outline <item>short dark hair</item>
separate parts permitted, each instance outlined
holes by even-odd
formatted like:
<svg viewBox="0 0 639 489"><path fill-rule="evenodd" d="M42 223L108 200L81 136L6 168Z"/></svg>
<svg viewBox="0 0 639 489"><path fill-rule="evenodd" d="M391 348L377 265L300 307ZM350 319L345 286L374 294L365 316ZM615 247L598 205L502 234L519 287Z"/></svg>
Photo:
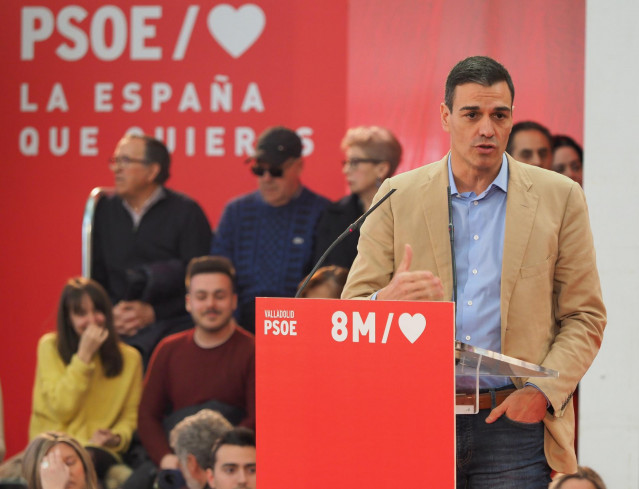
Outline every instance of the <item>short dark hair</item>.
<svg viewBox="0 0 639 489"><path fill-rule="evenodd" d="M164 143L150 136L130 133L124 136L129 139L138 139L143 141L145 146L145 153L144 158L147 165L154 163L158 163L161 169L155 179L155 183L162 185L170 178L170 168L171 158L168 150Z"/></svg>
<svg viewBox="0 0 639 489"><path fill-rule="evenodd" d="M522 121L513 125L509 138L506 150L509 154L513 154L512 153L514 142L514 137L519 131L534 130L540 132L545 136L548 142L551 149L553 148L553 140L552 136L550 132L546 127L539 123L532 121Z"/></svg>
<svg viewBox="0 0 639 489"><path fill-rule="evenodd" d="M112 304L104 288L94 280L83 277L75 277L68 280L63 288L59 302L57 318L57 350L65 365L69 365L73 356L78 350L80 338L73 327L70 315L80 311L82 299L86 296L92 301L94 308L105 316L105 328L108 332L107 338L99 348L98 353L104 369L106 377L114 377L120 374L123 368L123 360L119 345L119 338L114 328L112 309Z"/></svg>
<svg viewBox="0 0 639 489"><path fill-rule="evenodd" d="M189 290L191 280L195 275L209 273L221 273L227 275L233 284L233 289L235 292L236 280L236 273L231 261L227 258L222 256L203 256L192 258L187 267L185 282L186 289Z"/></svg>
<svg viewBox="0 0 639 489"><path fill-rule="evenodd" d="M243 427L236 427L223 434L213 445L210 459L211 467L209 468L214 468L217 460L217 453L223 445L230 445L244 447L255 447L256 445L255 433L250 429Z"/></svg>
<svg viewBox="0 0 639 489"><path fill-rule="evenodd" d="M458 85L469 83L476 83L488 87L502 81L506 82L511 94L511 105L514 101L515 91L511 77L505 67L493 59L485 56L473 56L465 59L456 64L450 72L447 78L445 89L445 103L449 110L453 111L453 102L455 90Z"/></svg>
<svg viewBox="0 0 639 489"><path fill-rule="evenodd" d="M583 164L583 149L574 139L569 136L565 135L555 135L552 139L552 143L553 152L557 149L561 147L571 147L578 153L579 159Z"/></svg>

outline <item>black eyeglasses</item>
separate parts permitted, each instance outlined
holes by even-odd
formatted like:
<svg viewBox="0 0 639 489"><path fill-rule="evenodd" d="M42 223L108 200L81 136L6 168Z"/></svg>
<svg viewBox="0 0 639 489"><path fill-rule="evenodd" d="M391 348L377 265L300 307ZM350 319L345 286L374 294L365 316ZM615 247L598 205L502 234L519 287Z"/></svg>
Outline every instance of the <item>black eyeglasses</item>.
<svg viewBox="0 0 639 489"><path fill-rule="evenodd" d="M132 163L141 163L146 164L149 162L145 159L141 159L131 158L127 156L115 156L108 159L109 164L114 165L122 165L126 166Z"/></svg>
<svg viewBox="0 0 639 489"><path fill-rule="evenodd" d="M360 163L368 163L379 164L386 160L384 160L368 158L353 158L346 160L342 161L342 166L349 166L351 169L355 169Z"/></svg>

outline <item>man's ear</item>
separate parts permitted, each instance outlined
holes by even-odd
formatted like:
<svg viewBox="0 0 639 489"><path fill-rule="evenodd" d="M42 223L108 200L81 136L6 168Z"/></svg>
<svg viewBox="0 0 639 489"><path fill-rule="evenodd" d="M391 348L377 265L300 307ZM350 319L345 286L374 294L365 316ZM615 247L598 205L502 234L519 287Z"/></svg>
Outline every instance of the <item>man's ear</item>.
<svg viewBox="0 0 639 489"><path fill-rule="evenodd" d="M443 102L440 105L440 117L443 130L447 132L450 132L449 122L450 116L450 111L447 105Z"/></svg>
<svg viewBox="0 0 639 489"><path fill-rule="evenodd" d="M192 477L197 475L198 471L202 470L199 465L196 458L193 454L187 454L186 465L188 466L186 467L189 473Z"/></svg>
<svg viewBox="0 0 639 489"><path fill-rule="evenodd" d="M151 182L155 182L155 181L161 170L161 167L159 163L155 162L148 164L147 166L149 170L148 177L148 181Z"/></svg>
<svg viewBox="0 0 639 489"><path fill-rule="evenodd" d="M210 488L215 489L215 485L213 473L213 469L212 468L208 468L207 470L206 468L206 476L208 484Z"/></svg>

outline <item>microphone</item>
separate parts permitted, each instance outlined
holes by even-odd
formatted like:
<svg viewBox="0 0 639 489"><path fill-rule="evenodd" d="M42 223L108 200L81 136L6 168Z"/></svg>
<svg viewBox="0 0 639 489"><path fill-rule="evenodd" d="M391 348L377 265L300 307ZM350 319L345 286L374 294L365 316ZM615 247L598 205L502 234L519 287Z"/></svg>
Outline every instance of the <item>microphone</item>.
<svg viewBox="0 0 639 489"><path fill-rule="evenodd" d="M450 184L447 188L448 207L449 221L449 233L451 250L452 266L453 292L453 301L455 305L455 311L456 313L457 297L457 286L456 263L456 259L454 243L454 232L453 215L452 200L451 189ZM455 321L455 341L457 337L456 320Z"/></svg>
<svg viewBox="0 0 639 489"><path fill-rule="evenodd" d="M322 255L297 291L295 298L298 298L316 271L323 263L329 254L345 237L358 230L361 226L366 218L397 190L395 189L391 189L374 205L363 214L357 220L347 227L345 231L336 238Z"/></svg>

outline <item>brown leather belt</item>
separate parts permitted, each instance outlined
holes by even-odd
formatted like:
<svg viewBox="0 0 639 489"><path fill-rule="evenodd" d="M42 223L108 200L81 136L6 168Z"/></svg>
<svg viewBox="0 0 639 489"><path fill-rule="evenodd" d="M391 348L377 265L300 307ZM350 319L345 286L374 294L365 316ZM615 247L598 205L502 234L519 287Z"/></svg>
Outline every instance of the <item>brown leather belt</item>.
<svg viewBox="0 0 639 489"><path fill-rule="evenodd" d="M464 393L458 393L456 396L456 405L475 405L475 394L473 393L468 394ZM492 400L490 391L489 392L479 394L479 409L493 409ZM494 391L495 401L495 407L499 405L511 394L517 390L512 388L508 389Z"/></svg>

